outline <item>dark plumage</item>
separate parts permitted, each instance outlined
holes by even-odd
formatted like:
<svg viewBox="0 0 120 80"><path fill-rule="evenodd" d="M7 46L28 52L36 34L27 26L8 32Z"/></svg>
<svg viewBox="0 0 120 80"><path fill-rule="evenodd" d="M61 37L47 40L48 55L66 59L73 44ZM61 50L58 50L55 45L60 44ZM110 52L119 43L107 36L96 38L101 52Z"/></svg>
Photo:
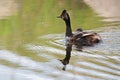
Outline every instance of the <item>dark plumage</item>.
<svg viewBox="0 0 120 80"><path fill-rule="evenodd" d="M69 42L70 45L70 43L74 45L78 48L80 48L81 51L82 47L83 46L93 46L95 44L100 42L101 40L101 38L97 33L93 32L85 32L80 28L75 31L75 33L72 33L71 25L70 21L70 17L66 10L63 10L61 14L58 18L60 18L64 20L66 25L66 35L65 33L66 37L66 38L68 42L67 43Z"/></svg>

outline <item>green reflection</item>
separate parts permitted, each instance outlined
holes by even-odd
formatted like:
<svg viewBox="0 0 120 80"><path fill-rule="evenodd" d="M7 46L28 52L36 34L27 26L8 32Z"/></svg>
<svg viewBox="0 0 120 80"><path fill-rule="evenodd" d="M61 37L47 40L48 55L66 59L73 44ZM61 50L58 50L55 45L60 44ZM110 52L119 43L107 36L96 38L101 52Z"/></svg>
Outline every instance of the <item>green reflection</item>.
<svg viewBox="0 0 120 80"><path fill-rule="evenodd" d="M32 51L27 50L24 46L27 44L35 44L48 46L45 39L39 39L38 41L37 37L42 35L49 34L64 33L65 31L65 25L63 21L59 19L55 18L60 14L63 9L67 9L70 14L71 18L72 25L72 29L75 30L75 29L80 27L84 29L90 29L99 27L107 25L105 24L107 23L99 21L103 18L97 17L97 16L95 12L87 5L82 1L84 0L20 0L22 1L16 0L16 2L18 5L18 10L16 14L7 18L8 19L1 19L0 22L0 34L1 38L0 43L1 49L5 49L10 50L22 56L26 56L34 60L39 61L48 61L46 58L42 57L39 56ZM55 56L59 58L60 56L57 54L52 54ZM60 46L54 46L53 44L53 47L55 47L59 48L63 50L63 48L58 47ZM44 53L48 54L51 52L46 52ZM39 53L42 54L42 52ZM51 44L50 46L52 46ZM48 40L49 42L49 39Z"/></svg>

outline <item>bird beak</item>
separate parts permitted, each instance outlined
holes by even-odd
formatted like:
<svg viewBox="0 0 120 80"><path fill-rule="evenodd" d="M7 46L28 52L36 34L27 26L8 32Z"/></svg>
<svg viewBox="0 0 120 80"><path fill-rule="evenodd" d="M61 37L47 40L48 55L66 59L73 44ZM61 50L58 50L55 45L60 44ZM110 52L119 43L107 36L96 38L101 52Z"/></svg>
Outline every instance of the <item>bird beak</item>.
<svg viewBox="0 0 120 80"><path fill-rule="evenodd" d="M61 18L61 16L57 16L57 18Z"/></svg>

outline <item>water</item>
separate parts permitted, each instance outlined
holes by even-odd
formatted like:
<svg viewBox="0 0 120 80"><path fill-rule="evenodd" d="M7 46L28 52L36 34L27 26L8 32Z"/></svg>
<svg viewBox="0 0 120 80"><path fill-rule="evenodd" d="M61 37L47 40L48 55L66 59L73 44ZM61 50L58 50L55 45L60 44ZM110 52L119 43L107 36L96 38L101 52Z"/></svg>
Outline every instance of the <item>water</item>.
<svg viewBox="0 0 120 80"><path fill-rule="evenodd" d="M42 39L45 41L42 41L48 45L43 45L39 43L38 44L32 43L25 44L22 46L25 50L31 52L24 56L19 54L20 53L15 53L10 50L0 50L0 63L1 61L0 68L1 73L0 71L0 76L1 80L26 80L51 80L62 80L66 79L73 80L81 80L79 79L86 80L113 80L119 80L120 76L120 67L119 69L120 63L120 41L119 43L120 39L119 37L120 33L119 27L117 27L113 26L115 27L105 28L105 30L100 29L100 35L102 36L103 42L99 45L94 46L96 47L88 47L83 49L83 52L81 52L77 51L73 48L71 60L69 65L67 65L67 71L62 71L62 69L63 65L60 63L58 59L62 59L65 55L65 48L63 36L65 35L61 34L52 34L40 36L36 38L36 42L38 39L38 41ZM32 59L32 57L39 58L39 60ZM108 31L106 33L106 30L110 30ZM6 77L3 76L5 75Z"/></svg>
<svg viewBox="0 0 120 80"><path fill-rule="evenodd" d="M40 21L40 23L35 22L31 20L26 22L27 18L23 19L24 21L19 23L24 23L19 25L17 24L13 24L14 23L14 17L12 21L10 21L12 24L13 25L9 25L9 20L7 21L5 20L1 22L4 23L0 25L0 28L2 28L1 32L0 49L0 80L119 80L120 78L120 37L120 27L117 23L117 25L112 25L115 22L106 23L108 24L104 27L95 28L87 31L94 31L100 34L102 38L102 43L99 44L93 47L85 47L83 48L83 52L77 51L73 46L71 54L72 53L70 60L70 62L66 67L66 71L62 71L63 65L59 60L59 59L63 59L65 56L65 48L64 31L65 27L64 23L60 22L61 20L55 18L56 25L59 26L56 24L62 24L63 28L59 30L53 25L49 29L47 25L53 23L53 22L48 23L46 19L44 20L38 20L33 17L31 17L28 19L34 19L32 20ZM45 27L38 27L37 29L36 25L33 30L34 23L40 26L41 25ZM80 23L72 21L72 25L75 26L75 23ZM86 26L86 22L81 25ZM75 16L71 15L73 20ZM51 28L56 29L54 30L49 32L50 31L48 30L53 30ZM57 13L54 17L60 14ZM76 27L71 27L75 30ZM44 14L43 19L46 18ZM3 24L4 28L1 27ZM43 31L48 31L46 33ZM16 26L20 26L21 27L16 27ZM28 15L24 16L28 18L28 17L26 16ZM73 14L72 12L69 13ZM30 13L33 14L35 13ZM47 23L49 24L44 24Z"/></svg>

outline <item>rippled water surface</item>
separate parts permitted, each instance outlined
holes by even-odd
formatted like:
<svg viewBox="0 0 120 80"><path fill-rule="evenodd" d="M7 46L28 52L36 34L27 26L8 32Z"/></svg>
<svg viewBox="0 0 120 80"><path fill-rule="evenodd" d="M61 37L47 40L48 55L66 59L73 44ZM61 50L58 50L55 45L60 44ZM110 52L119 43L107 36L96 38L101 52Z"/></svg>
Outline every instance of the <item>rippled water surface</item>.
<svg viewBox="0 0 120 80"><path fill-rule="evenodd" d="M0 63L1 61L0 68L0 79L3 80L66 80L64 79L73 80L119 80L120 78L120 46L120 31L119 27L117 27L113 26L115 27L102 28L94 31L98 31L101 36L103 40L102 43L93 47L85 47L82 52L77 51L73 48L71 60L69 65L67 65L67 71L62 71L62 69L63 65L60 63L58 59L64 58L65 54L64 35L65 34L52 34L40 36L36 38L36 41L38 41L38 43L31 43L25 44L22 46L25 50L30 52L29 54L28 52L26 53L31 55L26 55L24 56L17 53L15 53L9 50L0 50ZM43 42L47 44L46 45L42 45L39 41L39 40L43 39ZM31 57L39 58L38 60ZM30 56L33 55L35 56Z"/></svg>
<svg viewBox="0 0 120 80"><path fill-rule="evenodd" d="M65 24L60 20L56 19L57 14L59 15L61 11L58 12L51 9L53 6L52 2L44 2L43 9L38 8L42 4L38 4L39 0L37 0L30 3L34 3L32 4L23 1L22 3L23 11L18 14L18 17L13 17L9 19L1 19L0 22L0 38L1 36L0 43L0 80L120 80L120 25L119 27L120 21L114 22L111 21L105 22L105 27L94 27L96 26L100 26L98 22L97 23L98 18L94 17L92 12L88 8L85 3L81 2L79 3L82 4L82 8L78 8L80 7L75 5L76 10L72 11L74 8L68 8L69 6L67 7L69 12L70 12L72 20L72 26L76 26L78 28L75 24L79 23L84 26L82 28L86 29L91 29L87 31L94 31L98 33L102 37L102 41L100 44L96 45L93 47L84 47L82 53L81 51L77 51L73 46L71 54L71 58L69 63L66 68L66 71L62 71L63 65L59 60L64 58L66 53L65 48L65 37L64 33L65 29ZM64 5L64 8L66 3L65 2L61 0L62 1L58 1L60 8L59 6L59 11ZM88 28L85 26L93 26L91 25L96 24L92 28L92 29L88 27ZM75 3L70 2L71 6L73 6L77 2L73 2ZM73 11L74 12L80 11L81 11L81 12L74 15ZM49 17L48 15L48 11L51 10L51 14ZM100 20L104 22L104 19L108 19L108 18L104 18ZM74 31L77 28L73 27L72 27ZM79 19L78 15L83 18ZM87 15L88 11L90 11L89 14L88 13ZM112 18L109 18L113 20L113 16ZM57 27L61 26L59 29ZM22 11L21 7L17 7L20 8ZM82 12L83 12L85 14L80 13ZM88 1L90 0L86 0L84 1ZM47 8L44 6L48 6ZM27 5L27 7L24 6ZM84 12L87 11L87 13Z"/></svg>

